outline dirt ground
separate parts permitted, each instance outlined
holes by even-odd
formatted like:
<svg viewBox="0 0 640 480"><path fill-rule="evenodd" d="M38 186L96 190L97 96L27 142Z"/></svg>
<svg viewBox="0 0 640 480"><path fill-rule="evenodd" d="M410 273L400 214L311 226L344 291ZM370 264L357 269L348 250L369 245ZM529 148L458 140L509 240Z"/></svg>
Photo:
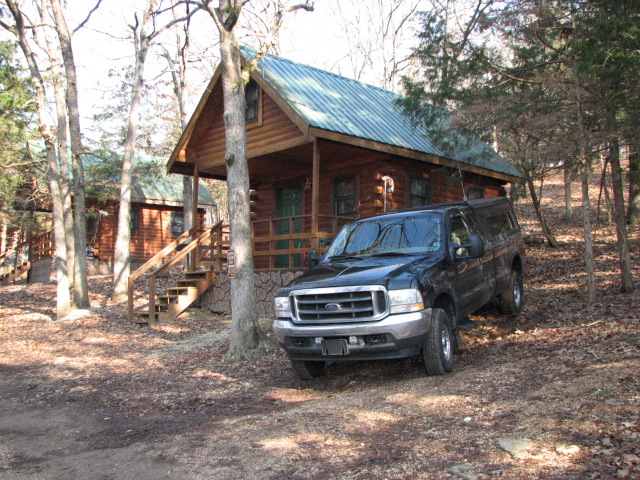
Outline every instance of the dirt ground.
<svg viewBox="0 0 640 480"><path fill-rule="evenodd" d="M525 311L517 317L504 317L491 305L471 317L479 326L463 335L463 347L456 355L453 374L428 378L419 359L329 365L325 376L309 383L296 379L283 352L271 347L251 361L233 362L226 357L229 319L193 308L174 323L149 329L127 323L124 305L110 302L110 278L99 275L90 279L92 309L53 322L55 285L16 285L0 287L0 479L19 479L317 479L640 479L640 293L620 294L613 228L602 224L595 225L598 278L597 304L586 307L579 208L571 226L561 221L561 208L552 201L561 197L559 182L547 186L545 207L563 248L552 250L543 245L529 246L525 281ZM634 282L640 288L640 229L630 228ZM524 201L516 206L525 233L540 236L531 208ZM502 439L527 441L526 451L508 453L499 446ZM269 320L262 325L270 334Z"/></svg>

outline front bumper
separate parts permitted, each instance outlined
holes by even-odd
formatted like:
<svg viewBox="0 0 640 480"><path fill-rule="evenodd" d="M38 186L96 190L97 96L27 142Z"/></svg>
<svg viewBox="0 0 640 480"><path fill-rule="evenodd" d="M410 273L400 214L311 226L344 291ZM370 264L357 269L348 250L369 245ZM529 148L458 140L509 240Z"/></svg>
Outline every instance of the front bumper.
<svg viewBox="0 0 640 480"><path fill-rule="evenodd" d="M429 308L418 312L391 315L379 321L330 325L298 325L287 319L275 319L273 326L276 339L292 360L344 361L369 359L402 358L417 355L428 336L428 326L433 310ZM336 355L336 348L327 348L328 342L342 341L343 349Z"/></svg>

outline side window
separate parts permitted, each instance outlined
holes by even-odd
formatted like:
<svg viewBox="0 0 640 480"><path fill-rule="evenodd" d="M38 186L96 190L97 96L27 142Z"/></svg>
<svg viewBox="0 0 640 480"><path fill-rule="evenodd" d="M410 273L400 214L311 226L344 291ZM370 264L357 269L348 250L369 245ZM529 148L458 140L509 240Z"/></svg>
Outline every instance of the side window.
<svg viewBox="0 0 640 480"><path fill-rule="evenodd" d="M355 176L349 176L336 178L334 182L334 206L335 214L341 216L353 216L356 212L356 191Z"/></svg>
<svg viewBox="0 0 640 480"><path fill-rule="evenodd" d="M258 83L254 80L250 80L247 84L245 88L246 116L246 122L247 124L255 122L259 120L259 100L260 96L259 87Z"/></svg>
<svg viewBox="0 0 640 480"><path fill-rule="evenodd" d="M511 216L506 212L498 214L489 216L486 220L489 230L494 237L498 238L503 236L515 228Z"/></svg>
<svg viewBox="0 0 640 480"><path fill-rule="evenodd" d="M415 207L427 205L431 202L431 184L430 179L416 176L412 176L409 178L410 186L410 192L409 207Z"/></svg>
<svg viewBox="0 0 640 480"><path fill-rule="evenodd" d="M171 217L170 231L171 235L181 235L184 230L184 216L183 212L172 212Z"/></svg>
<svg viewBox="0 0 640 480"><path fill-rule="evenodd" d="M451 218L451 235L450 240L454 243L460 245L466 244L468 237L470 233L468 228L463 219L462 216L458 215Z"/></svg>
<svg viewBox="0 0 640 480"><path fill-rule="evenodd" d="M467 197L469 200L476 199L480 199L485 197L483 188L475 187L471 187L473 188L469 188L468 192Z"/></svg>
<svg viewBox="0 0 640 480"><path fill-rule="evenodd" d="M139 209L134 207L130 209L130 232L132 233L137 231L139 222Z"/></svg>

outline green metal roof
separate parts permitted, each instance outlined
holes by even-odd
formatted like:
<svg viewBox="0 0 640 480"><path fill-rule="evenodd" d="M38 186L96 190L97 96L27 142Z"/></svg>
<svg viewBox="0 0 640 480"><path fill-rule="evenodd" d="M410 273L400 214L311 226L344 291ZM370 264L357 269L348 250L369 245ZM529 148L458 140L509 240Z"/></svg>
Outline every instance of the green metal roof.
<svg viewBox="0 0 640 480"><path fill-rule="evenodd" d="M435 155L515 177L522 177L521 173L488 145L476 137L467 135L455 139L458 145L452 153L446 153L436 144L435 135L429 135L426 130L413 127L408 117L402 113L396 102L401 96L392 92L306 65L300 64L268 53L259 62L256 70L267 82L309 126L374 141L423 153ZM249 61L257 52L249 47L241 47L242 53Z"/></svg>
<svg viewBox="0 0 640 480"><path fill-rule="evenodd" d="M166 163L166 159L162 158L142 155L135 155L133 163L134 173L132 181L132 202L154 201L179 203L183 203L183 175L166 174L162 166ZM202 206L217 206L206 184L201 179L198 189L198 204ZM89 153L82 156L86 169L92 165L103 163L105 158ZM86 180L87 185L86 190L88 195L96 194L103 186L94 184L93 180L88 173ZM120 185L120 173L108 183Z"/></svg>

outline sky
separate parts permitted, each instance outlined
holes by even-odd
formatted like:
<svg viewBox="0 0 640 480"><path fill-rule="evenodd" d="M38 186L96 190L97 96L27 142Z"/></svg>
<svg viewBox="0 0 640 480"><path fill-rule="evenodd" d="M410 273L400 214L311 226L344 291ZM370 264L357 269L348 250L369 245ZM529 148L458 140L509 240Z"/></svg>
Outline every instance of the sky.
<svg viewBox="0 0 640 480"><path fill-rule="evenodd" d="M385 68L390 64L389 56L406 56L416 41L414 34L415 23L405 23L394 43L380 34L384 14L397 3L401 4L399 12L409 12L428 9L428 2L419 0L316 0L314 12L300 11L285 17L280 35L280 53L283 57L391 89ZM84 134L89 135L93 116L105 107L104 92L121 88L121 83L116 73L132 64L134 52L130 36L130 26L134 21L134 15L140 11L143 0L103 0L99 8L84 27L74 34L73 45L78 75L80 104ZM189 104L191 110L195 107L216 66L218 57L217 32L212 20L203 11L192 19L194 49L201 55L189 71L189 80L192 87ZM97 0L67 0L67 22L72 29L84 19ZM145 77L151 85L166 71L166 61L158 56L160 49L155 47L149 55L145 69ZM256 39L241 34L241 42L255 46ZM264 16L248 16L242 20L245 25L257 18L264 20ZM168 42L174 38L166 36L161 41ZM253 0L251 5L257 7L259 0Z"/></svg>

